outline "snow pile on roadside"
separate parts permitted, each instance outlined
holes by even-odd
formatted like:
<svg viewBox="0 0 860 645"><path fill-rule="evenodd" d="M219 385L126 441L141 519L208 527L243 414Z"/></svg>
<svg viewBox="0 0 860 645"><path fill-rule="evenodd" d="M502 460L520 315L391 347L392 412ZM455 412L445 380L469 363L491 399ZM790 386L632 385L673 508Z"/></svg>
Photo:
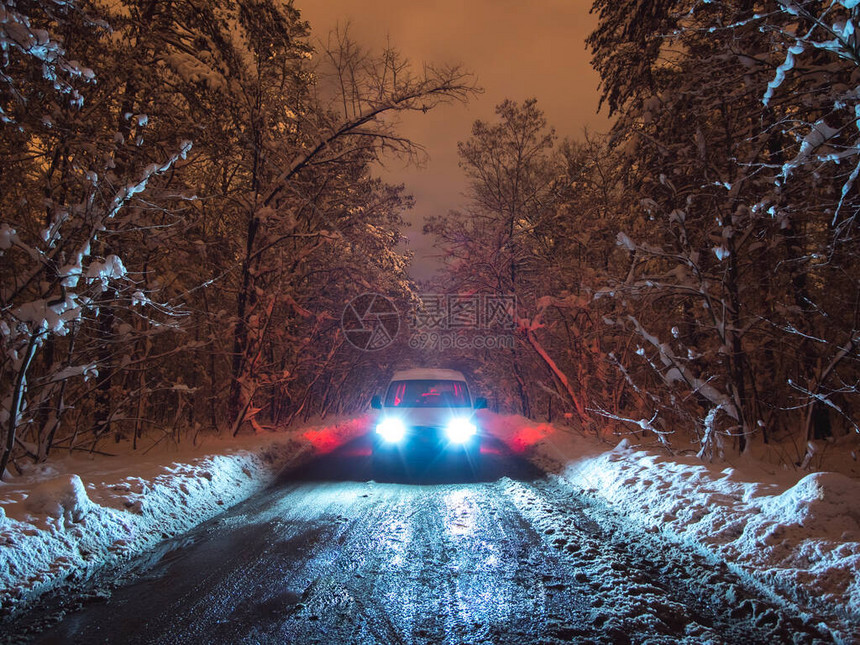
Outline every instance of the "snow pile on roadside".
<svg viewBox="0 0 860 645"><path fill-rule="evenodd" d="M525 436L535 439L524 454L543 468L559 473L566 482L611 504L617 511L651 529L706 550L724 560L731 568L756 583L779 591L799 601L841 613L853 620L860 620L860 481L835 472L776 471L771 467L746 457L738 468L706 464L694 457L668 456L655 450L638 448L625 439L611 450L597 441L560 428L516 417L510 418L489 415L486 424L491 433L515 449Z"/></svg>
<svg viewBox="0 0 860 645"><path fill-rule="evenodd" d="M598 495L648 527L674 535L691 544L701 545L750 577L804 602L823 605L860 619L860 482L837 473L808 473L792 486L785 486L782 477L768 477L763 470L749 477L736 468L705 465L695 458L669 457L635 448L625 440L600 457L568 464L562 476L588 492Z"/></svg>
<svg viewBox="0 0 860 645"><path fill-rule="evenodd" d="M13 614L49 590L85 579L102 567L147 550L163 540L181 534L268 486L285 467L297 466L323 450L314 440L324 436L327 447L341 444L367 430L364 417L343 422L332 422L283 432L230 439L208 439L203 448L156 452L147 456L133 451L116 457L70 458L32 468L31 472L0 485L0 616Z"/></svg>

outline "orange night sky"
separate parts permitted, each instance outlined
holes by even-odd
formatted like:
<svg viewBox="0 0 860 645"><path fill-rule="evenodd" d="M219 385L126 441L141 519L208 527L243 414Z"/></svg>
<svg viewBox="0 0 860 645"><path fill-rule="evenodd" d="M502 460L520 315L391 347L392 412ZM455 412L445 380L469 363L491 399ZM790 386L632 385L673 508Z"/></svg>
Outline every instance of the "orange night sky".
<svg viewBox="0 0 860 645"><path fill-rule="evenodd" d="M484 93L468 105L443 106L424 115L411 115L404 124L404 133L426 147L431 159L424 168L405 167L394 159L382 173L390 182L403 182L416 199L416 206L408 218L414 225L406 232L417 261L412 273L415 278L427 277L432 261L426 257L433 251L420 229L426 215L446 212L463 204L465 183L458 165L457 142L468 137L474 119L494 119L493 107L508 97L519 102L534 96L560 136L579 137L585 128L596 132L609 129L605 111L597 115L599 78L591 67L584 40L596 24L596 17L589 14L590 2L572 0L425 0L419 3L390 0L297 0L296 6L311 24L314 40L325 40L331 28L349 21L352 37L365 47L380 48L387 38L413 62L459 62L476 74Z"/></svg>

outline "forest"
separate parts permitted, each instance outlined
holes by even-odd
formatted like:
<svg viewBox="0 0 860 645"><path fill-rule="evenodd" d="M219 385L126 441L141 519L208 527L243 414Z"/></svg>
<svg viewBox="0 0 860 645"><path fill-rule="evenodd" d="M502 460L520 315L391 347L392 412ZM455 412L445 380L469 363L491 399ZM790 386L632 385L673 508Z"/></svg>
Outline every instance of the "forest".
<svg viewBox="0 0 860 645"><path fill-rule="evenodd" d="M594 0L599 25L587 42L601 80L602 106L614 119L611 131L560 140L533 98L514 97L498 105L493 120L477 120L458 146L461 167L471 183L465 207L429 218L423 225L446 259L438 278L419 284L409 276L411 256L401 239L412 197L378 178L377 163L389 157L420 163L423 148L397 130L400 116L471 99L481 88L466 67L412 63L395 48L369 52L343 28L314 44L299 5L283 0L3 0L0 17L0 475L66 451L108 451L112 442L194 441L200 433L273 430L313 416L362 412L386 375L400 366L435 365L464 370L497 410L557 421L580 433L646 435L669 450L691 450L708 460L763 442L782 445L787 463L810 459L816 443L860 430L860 302L857 223L860 164L860 55L857 0ZM402 313L421 308L422 293L511 297L517 302L511 347L414 348L405 318L394 344L366 352L347 342L341 322L345 305L364 292L385 295Z"/></svg>

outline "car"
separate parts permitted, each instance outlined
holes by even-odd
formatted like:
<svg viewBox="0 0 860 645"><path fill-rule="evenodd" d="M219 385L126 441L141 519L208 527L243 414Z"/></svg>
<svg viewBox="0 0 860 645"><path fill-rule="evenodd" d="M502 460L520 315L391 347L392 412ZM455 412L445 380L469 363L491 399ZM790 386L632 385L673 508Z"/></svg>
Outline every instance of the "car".
<svg viewBox="0 0 860 645"><path fill-rule="evenodd" d="M429 463L439 456L463 457L475 464L480 451L481 433L474 415L475 410L487 407L486 399L481 397L473 399L465 377L457 370L424 368L397 371L392 376L382 396L373 396L370 407L380 411L373 435L373 453L375 464L387 463L396 457L407 459L412 463Z"/></svg>

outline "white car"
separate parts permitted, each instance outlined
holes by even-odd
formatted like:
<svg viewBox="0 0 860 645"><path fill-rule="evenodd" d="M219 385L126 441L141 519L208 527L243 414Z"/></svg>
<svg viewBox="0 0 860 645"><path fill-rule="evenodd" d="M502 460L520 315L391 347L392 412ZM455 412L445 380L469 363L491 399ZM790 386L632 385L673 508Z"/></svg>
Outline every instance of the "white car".
<svg viewBox="0 0 860 645"><path fill-rule="evenodd" d="M383 396L374 396L370 406L380 411L374 434L373 449L376 458L412 453L445 452L460 454L474 460L480 450L480 433L474 417L474 410L486 407L486 398L473 399L464 375L459 371L444 369L411 369L396 372L390 380Z"/></svg>

